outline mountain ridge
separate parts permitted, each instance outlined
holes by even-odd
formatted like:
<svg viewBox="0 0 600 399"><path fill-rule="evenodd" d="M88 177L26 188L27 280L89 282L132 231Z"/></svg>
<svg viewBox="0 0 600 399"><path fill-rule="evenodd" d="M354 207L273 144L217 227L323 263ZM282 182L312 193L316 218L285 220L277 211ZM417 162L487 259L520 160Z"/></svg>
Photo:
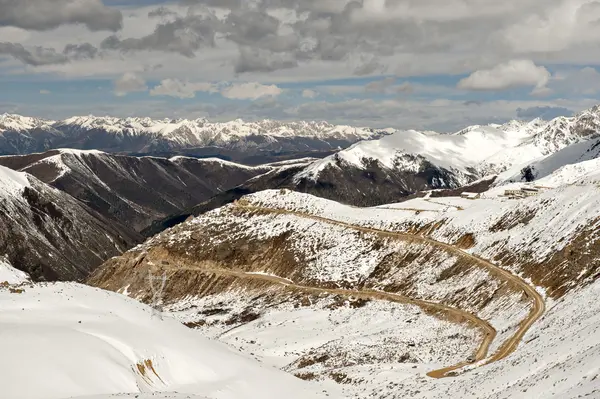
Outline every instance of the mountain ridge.
<svg viewBox="0 0 600 399"><path fill-rule="evenodd" d="M282 122L271 120L248 122L237 120L226 122L210 122L206 118L192 119L158 119L130 117L126 118L85 116L76 116L58 121L27 117L15 114L1 114L0 119L0 154L15 155L45 151L58 148L95 149L110 152L146 154L177 154L205 156L223 155L238 161L250 156L308 152L331 151L346 147L361 140L375 139L393 133L395 129L377 129L339 125L316 121Z"/></svg>

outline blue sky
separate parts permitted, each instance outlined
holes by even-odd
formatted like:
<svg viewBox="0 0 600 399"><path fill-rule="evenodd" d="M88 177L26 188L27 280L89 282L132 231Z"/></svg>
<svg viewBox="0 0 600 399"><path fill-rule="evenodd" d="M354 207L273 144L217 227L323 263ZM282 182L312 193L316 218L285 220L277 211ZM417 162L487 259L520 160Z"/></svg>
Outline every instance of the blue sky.
<svg viewBox="0 0 600 399"><path fill-rule="evenodd" d="M576 113L599 102L600 76L595 52L597 26L588 21L598 11L586 9L586 19L580 16L584 1L547 1L543 10L536 8L536 0L508 0L506 5L484 0L464 10L464 0L451 0L435 7L415 0L367 0L351 9L344 0L286 1L283 7L270 8L267 1L204 0L180 2L111 0L56 0L48 10L49 0L35 0L30 8L12 14L21 16L0 25L0 30L0 98L0 111L57 119L79 114L226 119L324 119L332 122L365 126L428 129L452 131L474 123L496 123L515 118L552 117ZM62 9L85 5L74 21ZM538 21L550 21L550 31ZM27 15L38 7L41 14ZM38 19L47 15L47 23Z"/></svg>

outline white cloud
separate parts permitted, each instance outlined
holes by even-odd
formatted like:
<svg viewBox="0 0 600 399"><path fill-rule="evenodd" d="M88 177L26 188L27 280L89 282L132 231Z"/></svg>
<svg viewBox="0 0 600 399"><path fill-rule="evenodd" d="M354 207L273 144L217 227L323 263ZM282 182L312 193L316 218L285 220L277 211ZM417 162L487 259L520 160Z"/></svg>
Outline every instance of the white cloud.
<svg viewBox="0 0 600 399"><path fill-rule="evenodd" d="M197 92L212 92L210 93L218 92L218 90L214 84L206 82L194 82L182 81L178 79L164 79L155 87L150 91L150 95L155 96L168 96L180 98L194 98Z"/></svg>
<svg viewBox="0 0 600 399"><path fill-rule="evenodd" d="M48 90L43 89L38 92L43 95L48 95L52 93Z"/></svg>
<svg viewBox="0 0 600 399"><path fill-rule="evenodd" d="M244 100L255 100L264 97L277 97L284 91L276 85L265 85L254 82L249 82L247 83L235 83L221 90L221 93L223 97L231 99Z"/></svg>
<svg viewBox="0 0 600 399"><path fill-rule="evenodd" d="M144 79L136 74L131 72L127 72L119 78L113 82L114 86L114 91L115 95L121 97L126 95L132 92L139 92L146 91L148 88Z"/></svg>
<svg viewBox="0 0 600 399"><path fill-rule="evenodd" d="M506 63L500 64L490 69L479 70L473 73L468 77L463 79L458 83L457 87L461 89L470 90L502 90L517 87L530 86L534 87L534 93L539 93L543 91L551 76L550 72L544 67L535 65L531 60L513 60Z"/></svg>
<svg viewBox="0 0 600 399"><path fill-rule="evenodd" d="M305 89L304 91L303 89L302 96L303 98L307 98L311 99L315 98L320 94L314 90L309 89Z"/></svg>

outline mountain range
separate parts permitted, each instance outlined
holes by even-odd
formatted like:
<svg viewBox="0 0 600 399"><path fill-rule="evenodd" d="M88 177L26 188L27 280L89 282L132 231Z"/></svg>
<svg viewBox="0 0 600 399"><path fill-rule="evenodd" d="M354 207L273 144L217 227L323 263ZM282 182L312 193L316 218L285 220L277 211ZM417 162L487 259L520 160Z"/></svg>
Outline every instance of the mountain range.
<svg viewBox="0 0 600 399"><path fill-rule="evenodd" d="M575 155L578 143L583 146L600 136L600 105L569 118L561 117L548 121L537 119L530 121L511 121L501 125L496 124L471 126L453 134L444 134L428 131L400 131L375 140L362 141L332 155L312 162L286 165L254 178L226 192L221 193L185 212L155 223L151 231L156 233L181 221L190 215L198 215L226 204L248 194L268 189L289 189L356 206L374 206L405 200L432 190L431 196L459 195L463 191L484 192L497 180L521 179L522 171L535 162L557 162L543 160L558 152L556 156L564 158L559 152L564 149L569 156L558 163L576 163L584 159Z"/></svg>
<svg viewBox="0 0 600 399"><path fill-rule="evenodd" d="M288 392L299 399L320 397L346 398L520 398L593 397L598 390L600 334L600 255L600 109L596 107L569 118L469 127L453 134L401 131L362 141L322 159L306 158L249 166L218 159L122 155L98 150L62 149L0 158L0 256L0 325L0 349L9 362L0 369L0 380L10 396L34 398L94 397L187 398L249 397L280 398ZM50 376L33 385L22 383L24 369ZM35 281L82 280L93 287L70 283L36 283Z"/></svg>
<svg viewBox="0 0 600 399"><path fill-rule="evenodd" d="M281 156L292 157L302 154L329 152L344 148L358 141L378 138L395 131L391 129L381 130L348 126L338 126L323 122L281 122L270 120L247 122L238 120L222 123L213 123L204 118L195 120L177 119L156 120L149 118L126 118L79 116L57 121L35 118L3 113L0 117L0 154L11 155L41 152L53 149L66 148L135 154L170 156L174 155L217 156L239 161L258 163L277 160Z"/></svg>

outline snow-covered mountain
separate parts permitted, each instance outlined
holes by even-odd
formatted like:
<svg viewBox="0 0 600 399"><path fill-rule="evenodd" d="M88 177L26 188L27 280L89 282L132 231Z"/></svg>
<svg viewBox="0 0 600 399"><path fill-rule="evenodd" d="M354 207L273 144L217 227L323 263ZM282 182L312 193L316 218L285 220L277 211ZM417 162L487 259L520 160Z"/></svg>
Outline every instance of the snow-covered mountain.
<svg viewBox="0 0 600 399"><path fill-rule="evenodd" d="M120 254L141 240L139 235L124 225L114 221L110 221L65 193L47 185L29 174L13 171L0 165L0 254L7 256L8 260L17 268L28 272L34 279L61 280L84 280L92 270L110 257Z"/></svg>
<svg viewBox="0 0 600 399"><path fill-rule="evenodd" d="M152 309L124 296L73 283L31 284L24 275L0 259L0 350L2 357L0 364L1 397L7 399L123 398L184 399L243 399L252 398L279 399L283 397L294 399L321 399L338 397L330 390L325 391L322 386L302 381L275 369L260 364L250 357L237 353L225 345L206 338L169 317L162 319L153 314Z"/></svg>
<svg viewBox="0 0 600 399"><path fill-rule="evenodd" d="M218 193L228 190L260 174L270 171L272 167L252 167L216 159L199 159L183 157L175 157L170 159L151 157L138 157L110 154L94 150L89 151L60 149L44 153L19 156L0 156L0 165L32 174L41 180L73 196L106 217L128 225L138 231L145 229L155 221L180 212L210 198Z"/></svg>
<svg viewBox="0 0 600 399"><path fill-rule="evenodd" d="M434 132L400 131L377 140L363 141L326 158L316 161L297 173L280 186L359 206L370 206L392 202L417 192L435 189L455 189L488 176L496 175L515 167L521 168L535 160L548 156L573 144L600 136L600 107L595 107L570 118L561 117L550 121L534 120L530 122L511 121L503 125L471 126L453 134L441 134Z"/></svg>
<svg viewBox="0 0 600 399"><path fill-rule="evenodd" d="M187 211L159 222L153 232L161 232L160 226L169 227L184 220L188 215L197 215L224 205L245 195L268 189L286 188L357 206L375 206L405 199L435 189L435 195L443 196L460 194L463 186L468 191L484 192L496 179L496 186L513 178L533 162L539 161L565 148L600 137L600 107L595 107L570 118L561 117L550 121L538 119L529 122L511 121L503 125L470 126L454 134L441 134L434 132L400 131L376 140L363 141L323 159L318 159L309 163L301 162L284 165L265 174L258 176ZM575 156L570 163L579 162Z"/></svg>
<svg viewBox="0 0 600 399"><path fill-rule="evenodd" d="M547 122L537 119L530 122L512 121L503 125L472 126L451 135L428 132L407 131L399 132L376 141L362 142L314 164L296 176L296 180L307 179L317 180L326 169L350 167L366 169L376 162L380 169L395 172L419 173L431 165L444 173L452 176L452 181L435 180L431 182L432 188L442 188L465 184L486 174L492 174L501 172L516 164L526 163L538 158L549 155L570 145L600 135L600 106L579 113L572 118L560 117Z"/></svg>
<svg viewBox="0 0 600 399"><path fill-rule="evenodd" d="M241 198L237 203L220 208L166 231L119 257L109 260L93 277L90 282L146 301L151 297L144 280L149 270L165 270L170 277L164 297L168 309L183 322L264 361L305 379L339 383L348 398L458 397L513 398L523 393L536 398L591 396L597 388L600 337L597 301L600 253L600 199L596 182L585 182L578 185L562 185L533 197L516 200L497 197L496 187L476 201L457 197L415 200L372 208L357 208L305 194L284 190L269 190ZM457 377L435 380L428 377L426 372L459 363ZM494 334L453 315L453 309L469 312ZM511 345L513 337L520 337L508 357L496 355ZM491 341L482 359L474 356L489 336ZM445 306L441 311L430 306Z"/></svg>
<svg viewBox="0 0 600 399"><path fill-rule="evenodd" d="M531 162L513 167L504 172L499 175L495 185L499 186L515 182L536 182L536 184L553 187L564 184L571 184L583 178L588 174L592 176L599 172L600 160L600 139L596 138L574 144L546 157L543 157Z"/></svg>
<svg viewBox="0 0 600 399"><path fill-rule="evenodd" d="M181 152L200 155L225 155L236 158L255 156L269 154L320 151L330 151L346 147L358 141L379 138L394 131L390 129L384 130L333 125L325 122L280 122L269 120L254 122L246 122L239 120L222 123L212 123L205 119L187 120L155 120L148 118L123 118L87 116L70 118L60 121L53 121L8 114L0 115L0 154L23 154L61 148L94 149L112 152L142 153L151 154Z"/></svg>

